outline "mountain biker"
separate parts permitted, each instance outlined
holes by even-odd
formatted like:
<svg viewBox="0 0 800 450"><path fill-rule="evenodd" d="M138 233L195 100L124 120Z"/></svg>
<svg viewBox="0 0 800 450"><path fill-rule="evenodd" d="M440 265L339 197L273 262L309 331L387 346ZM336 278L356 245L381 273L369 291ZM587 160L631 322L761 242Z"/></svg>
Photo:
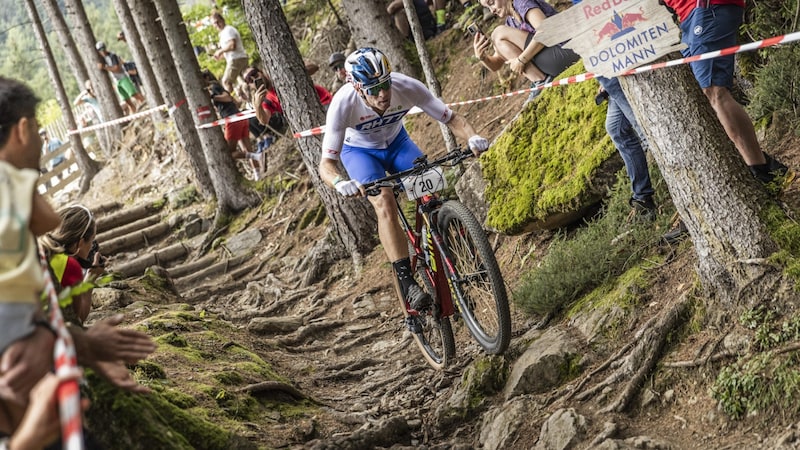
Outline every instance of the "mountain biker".
<svg viewBox="0 0 800 450"><path fill-rule="evenodd" d="M403 125L402 119L414 105L436 120L446 124L458 138L468 141L470 149L477 155L488 149L489 142L477 134L464 117L455 113L436 97L419 81L397 72L392 72L388 59L380 50L373 48L361 48L349 55L345 62L348 83L336 92L327 112L326 126L319 169L322 180L332 186L342 195L348 197L360 197L365 195L364 184L382 177L387 173L395 173L413 167L413 161L424 154L410 138ZM395 199L391 188L382 188L379 195L368 197L377 215L379 239L396 272L402 293L412 308L419 311L430 306L433 300L413 279L406 239L400 226L395 207ZM339 171L337 163L340 159L351 179L346 179Z"/></svg>

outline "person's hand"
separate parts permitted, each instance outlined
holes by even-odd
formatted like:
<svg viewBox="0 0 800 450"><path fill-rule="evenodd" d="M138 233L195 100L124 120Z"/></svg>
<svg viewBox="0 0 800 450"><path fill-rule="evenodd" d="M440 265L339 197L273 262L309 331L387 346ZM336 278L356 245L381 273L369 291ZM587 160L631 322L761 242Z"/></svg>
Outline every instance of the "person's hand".
<svg viewBox="0 0 800 450"><path fill-rule="evenodd" d="M213 56L215 60L219 60L222 56L222 51L220 50L216 50Z"/></svg>
<svg viewBox="0 0 800 450"><path fill-rule="evenodd" d="M474 155L478 156L489 148L489 141L486 139L478 135L473 135L475 136L470 137L468 141L468 147L472 150Z"/></svg>
<svg viewBox="0 0 800 450"><path fill-rule="evenodd" d="M99 361L94 364L91 367L96 373L118 388L134 393L140 393L144 394L152 392L149 387L140 384L134 379L130 371L122 361Z"/></svg>
<svg viewBox="0 0 800 450"><path fill-rule="evenodd" d="M9 448L14 449L42 448L54 442L59 436L61 431L58 407L57 390L63 382L73 380L77 381L82 375L81 370L75 369L61 375L48 374L37 383L30 393L30 402L20 424L15 431L9 442ZM81 410L86 410L89 405L89 399L81 399Z"/></svg>
<svg viewBox="0 0 800 450"><path fill-rule="evenodd" d="M254 97L258 102L260 107L260 103L262 99L266 96L267 90L266 85L262 85L255 89Z"/></svg>
<svg viewBox="0 0 800 450"><path fill-rule="evenodd" d="M101 62L97 62L96 65L99 70L104 70L105 64Z"/></svg>
<svg viewBox="0 0 800 450"><path fill-rule="evenodd" d="M146 357L156 349L156 345L148 335L131 329L122 328L117 326L123 321L123 314L117 315L104 319L92 326L85 332L85 336L88 341L82 348L87 348L89 355L78 355L86 357L87 364L97 361L122 361L128 364L133 364Z"/></svg>
<svg viewBox="0 0 800 450"><path fill-rule="evenodd" d="M51 331L41 326L36 326L32 334L11 344L5 351L0 359L0 397L5 400L14 402L20 405L27 404L29 392L42 377L49 372L53 365L53 348L55 337Z"/></svg>
<svg viewBox="0 0 800 450"><path fill-rule="evenodd" d="M509 67L514 73L521 74L523 73L527 63L523 63L518 57L510 60L506 63L510 66Z"/></svg>
<svg viewBox="0 0 800 450"><path fill-rule="evenodd" d="M485 56L485 52L488 50L490 43L489 39L481 33L476 33L473 37L473 48L475 57L482 61L484 60Z"/></svg>
<svg viewBox="0 0 800 450"><path fill-rule="evenodd" d="M342 195L348 197L358 196L362 195L362 185L358 181L354 180L343 180L336 183L335 186L336 190Z"/></svg>

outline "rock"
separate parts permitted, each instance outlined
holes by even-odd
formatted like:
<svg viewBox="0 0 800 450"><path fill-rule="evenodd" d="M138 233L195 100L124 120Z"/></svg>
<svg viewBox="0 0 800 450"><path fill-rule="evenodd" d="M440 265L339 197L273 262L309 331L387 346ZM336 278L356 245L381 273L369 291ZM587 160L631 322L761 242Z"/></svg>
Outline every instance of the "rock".
<svg viewBox="0 0 800 450"><path fill-rule="evenodd" d="M436 410L436 418L439 426L445 428L464 419L469 415L483 408L487 397L500 391L506 378L507 366L504 358L500 356L492 356L475 360L465 369L460 382L456 387L448 400Z"/></svg>
<svg viewBox="0 0 800 450"><path fill-rule="evenodd" d="M227 239L223 245L231 254L235 258L246 254L252 250L262 239L262 233L257 229L248 229Z"/></svg>
<svg viewBox="0 0 800 450"><path fill-rule="evenodd" d="M545 392L561 384L567 377L571 375L572 365L578 355L579 341L561 328L553 328L548 330L532 343L521 357L515 362L504 391L505 399L508 400L520 394Z"/></svg>
<svg viewBox="0 0 800 450"><path fill-rule="evenodd" d="M92 302L93 308L106 309L118 309L123 308L131 304L133 301L128 293L116 289L99 287L92 290Z"/></svg>
<svg viewBox="0 0 800 450"><path fill-rule="evenodd" d="M519 396L507 402L500 407L491 410L484 415L480 430L480 442L484 450L498 450L509 448L511 443L516 439L518 430L522 427L529 421L533 411L538 410L538 405L532 400L526 396Z"/></svg>
<svg viewBox="0 0 800 450"><path fill-rule="evenodd" d="M576 413L574 409L560 409L553 413L545 422L542 427L539 439L535 448L537 450L563 450L572 448L576 448L578 442L582 441L586 432L587 424L586 418Z"/></svg>
<svg viewBox="0 0 800 450"><path fill-rule="evenodd" d="M247 330L252 333L261 335L274 334L287 334L295 331L303 325L303 321L302 317L257 317L252 319L247 326Z"/></svg>

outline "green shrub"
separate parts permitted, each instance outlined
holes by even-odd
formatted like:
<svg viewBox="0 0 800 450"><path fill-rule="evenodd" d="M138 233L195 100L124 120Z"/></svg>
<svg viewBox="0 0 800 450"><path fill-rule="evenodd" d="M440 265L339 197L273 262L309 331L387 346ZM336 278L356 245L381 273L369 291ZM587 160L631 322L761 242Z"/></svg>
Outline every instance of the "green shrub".
<svg viewBox="0 0 800 450"><path fill-rule="evenodd" d="M775 113L787 114L795 123L800 116L800 79L797 74L797 68L800 64L800 48L796 45L790 45L787 47L774 49L770 59L756 74L756 84L750 94L751 101L748 107L749 112L756 120L763 119L770 120Z"/></svg>

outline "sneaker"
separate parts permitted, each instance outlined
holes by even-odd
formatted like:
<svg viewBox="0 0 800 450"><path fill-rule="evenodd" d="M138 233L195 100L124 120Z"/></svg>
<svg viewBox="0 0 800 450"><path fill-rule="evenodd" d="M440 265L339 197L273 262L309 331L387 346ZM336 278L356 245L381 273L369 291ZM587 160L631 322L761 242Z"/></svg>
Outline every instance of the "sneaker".
<svg viewBox="0 0 800 450"><path fill-rule="evenodd" d="M417 284L412 284L409 288L406 297L410 307L417 311L422 311L428 309L432 306L433 302L429 294L424 291Z"/></svg>
<svg viewBox="0 0 800 450"><path fill-rule="evenodd" d="M636 199L632 197L629 200L629 204L632 208L633 216L641 221L652 222L656 220L657 212L657 208L651 196L648 196L643 199Z"/></svg>
<svg viewBox="0 0 800 450"><path fill-rule="evenodd" d="M793 181L795 177L795 172L790 169L785 165L765 152L766 163L752 166L748 166L753 176L764 185L768 185L777 181L778 188L782 189Z"/></svg>
<svg viewBox="0 0 800 450"><path fill-rule="evenodd" d="M536 89L537 88L553 81L553 76L548 75L542 80L530 83L530 88L535 90L531 91L525 103L526 104L530 102L539 95L543 91L540 89Z"/></svg>
<svg viewBox="0 0 800 450"><path fill-rule="evenodd" d="M679 242L688 236L688 230L684 222L678 217L678 221L669 232L665 233L661 238L668 244L674 244Z"/></svg>
<svg viewBox="0 0 800 450"><path fill-rule="evenodd" d="M445 32L447 28L446 24L437 24L436 29L436 36Z"/></svg>

